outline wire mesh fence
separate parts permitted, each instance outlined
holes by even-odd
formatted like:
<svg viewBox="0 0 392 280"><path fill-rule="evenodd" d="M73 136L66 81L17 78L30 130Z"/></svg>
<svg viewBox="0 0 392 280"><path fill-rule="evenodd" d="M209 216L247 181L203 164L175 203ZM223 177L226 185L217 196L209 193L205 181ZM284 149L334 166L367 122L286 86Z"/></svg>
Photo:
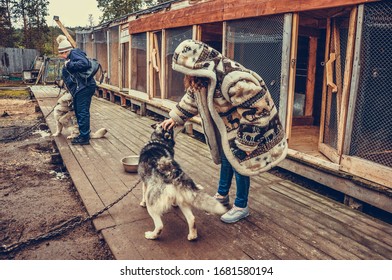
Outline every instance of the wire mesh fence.
<svg viewBox="0 0 392 280"><path fill-rule="evenodd" d="M355 156L390 167L392 167L392 99L392 31L392 1L383 1L375 3L366 4L364 8L364 18L362 30L362 38L360 54L360 70L357 98L355 104L355 108L352 134L349 154Z"/></svg>
<svg viewBox="0 0 392 280"><path fill-rule="evenodd" d="M257 73L263 78L271 94L276 106L279 107L281 80L282 56L282 51L284 24L284 15L278 15L266 17L232 21L227 23L227 33L226 42L227 48L226 55L231 58Z"/></svg>

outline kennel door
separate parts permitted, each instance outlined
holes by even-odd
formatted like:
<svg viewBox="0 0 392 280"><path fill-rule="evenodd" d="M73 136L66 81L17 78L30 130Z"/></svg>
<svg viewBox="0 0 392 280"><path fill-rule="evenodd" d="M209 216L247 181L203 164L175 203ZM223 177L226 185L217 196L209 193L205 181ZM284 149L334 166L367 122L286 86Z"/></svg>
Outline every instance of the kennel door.
<svg viewBox="0 0 392 280"><path fill-rule="evenodd" d="M347 19L339 17L331 18L327 18L325 57L324 79L322 105L319 142L318 149L322 153L333 162L340 163L342 152L343 141L347 112L350 83L352 68L356 21L356 14L357 8L353 7L347 24Z"/></svg>

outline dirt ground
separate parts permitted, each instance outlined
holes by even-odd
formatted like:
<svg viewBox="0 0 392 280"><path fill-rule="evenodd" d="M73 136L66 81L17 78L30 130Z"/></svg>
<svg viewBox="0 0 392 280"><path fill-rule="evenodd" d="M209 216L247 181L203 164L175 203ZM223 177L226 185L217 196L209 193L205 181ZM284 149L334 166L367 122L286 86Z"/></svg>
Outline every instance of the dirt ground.
<svg viewBox="0 0 392 280"><path fill-rule="evenodd" d="M66 169L55 155L57 149L35 100L31 99L28 93L20 91L5 91L0 85L0 247L18 243L31 239L34 240L27 246L23 245L16 250L6 253L2 252L0 248L0 259L33 260L104 260L114 259L101 234L96 232L91 222L87 222L58 236L37 242L36 237L45 234L54 227L59 225L74 217L87 217L88 215ZM11 139L19 135L19 139Z"/></svg>

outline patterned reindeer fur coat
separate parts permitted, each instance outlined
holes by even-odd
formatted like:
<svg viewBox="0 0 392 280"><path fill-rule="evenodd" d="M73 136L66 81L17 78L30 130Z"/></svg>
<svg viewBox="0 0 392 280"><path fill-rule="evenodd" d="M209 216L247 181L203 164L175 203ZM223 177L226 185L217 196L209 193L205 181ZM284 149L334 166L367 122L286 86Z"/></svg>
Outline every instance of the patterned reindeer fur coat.
<svg viewBox="0 0 392 280"><path fill-rule="evenodd" d="M183 124L189 119L197 114L201 116L203 129L210 149L213 160L216 164L220 164L220 154L222 150L233 167L240 173L248 176L255 175L268 170L275 166L286 157L288 147L284 131L279 119L277 109L263 80L259 75L247 69L238 63L227 58L214 49L203 43L193 40L186 40L179 44L174 53L172 68L177 71L190 76L205 77L209 79L208 87L198 91L189 88L178 104L169 114L178 124Z"/></svg>

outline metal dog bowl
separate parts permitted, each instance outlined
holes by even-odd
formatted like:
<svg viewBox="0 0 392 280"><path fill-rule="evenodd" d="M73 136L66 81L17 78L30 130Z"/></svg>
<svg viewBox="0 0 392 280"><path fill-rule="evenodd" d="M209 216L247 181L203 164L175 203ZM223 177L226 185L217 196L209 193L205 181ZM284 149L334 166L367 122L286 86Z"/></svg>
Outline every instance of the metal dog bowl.
<svg viewBox="0 0 392 280"><path fill-rule="evenodd" d="M123 165L125 171L131 173L136 173L137 171L139 160L139 156L137 155L131 155L133 156L128 156L123 158L121 161Z"/></svg>

